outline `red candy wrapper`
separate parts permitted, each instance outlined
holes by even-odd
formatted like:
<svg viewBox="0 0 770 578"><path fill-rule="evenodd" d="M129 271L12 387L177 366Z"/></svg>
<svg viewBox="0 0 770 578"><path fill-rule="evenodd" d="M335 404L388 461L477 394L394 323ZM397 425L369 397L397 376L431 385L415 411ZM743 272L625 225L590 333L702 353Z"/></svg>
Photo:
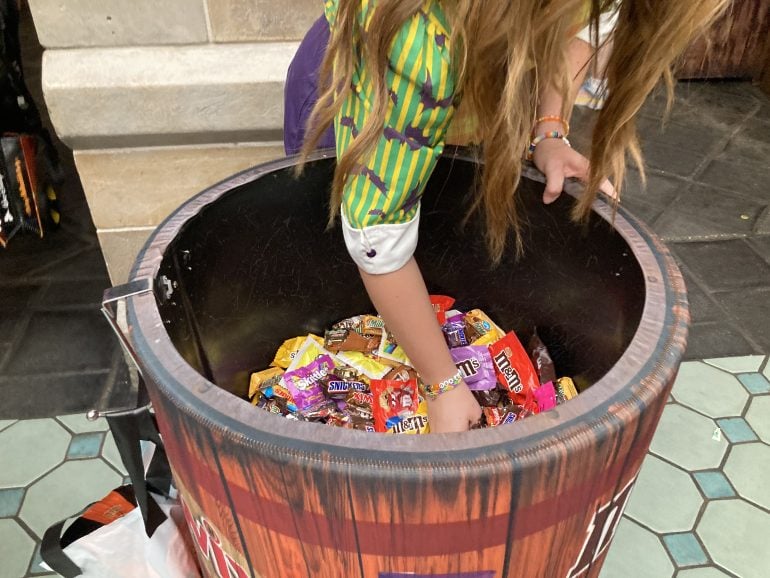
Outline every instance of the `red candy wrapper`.
<svg viewBox="0 0 770 578"><path fill-rule="evenodd" d="M443 326L446 322L446 312L453 306L455 299L451 297L442 295L431 295L430 300L437 317L438 323Z"/></svg>
<svg viewBox="0 0 770 578"><path fill-rule="evenodd" d="M527 353L513 332L509 332L503 338L492 344L489 348L497 376L498 381L502 388L506 390L511 400L518 404L524 404L528 397L531 401L531 394L539 385L538 377Z"/></svg>
<svg viewBox="0 0 770 578"><path fill-rule="evenodd" d="M419 403L417 382L414 378L407 381L385 380L372 379L370 384L373 398L373 409L375 429L378 432L387 432L394 429L404 420L413 417L417 412Z"/></svg>

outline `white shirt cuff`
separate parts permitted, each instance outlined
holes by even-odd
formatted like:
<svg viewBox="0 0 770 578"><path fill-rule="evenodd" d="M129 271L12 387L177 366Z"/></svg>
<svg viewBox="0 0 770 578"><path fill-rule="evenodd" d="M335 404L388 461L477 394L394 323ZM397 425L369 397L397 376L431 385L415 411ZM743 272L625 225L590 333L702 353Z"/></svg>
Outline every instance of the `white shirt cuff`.
<svg viewBox="0 0 770 578"><path fill-rule="evenodd" d="M383 274L396 271L404 266L413 255L417 245L420 210L419 205L416 213L411 220L405 223L373 225L360 229L353 228L346 217L343 209L341 209L342 230L347 248L355 263L365 272L371 274Z"/></svg>

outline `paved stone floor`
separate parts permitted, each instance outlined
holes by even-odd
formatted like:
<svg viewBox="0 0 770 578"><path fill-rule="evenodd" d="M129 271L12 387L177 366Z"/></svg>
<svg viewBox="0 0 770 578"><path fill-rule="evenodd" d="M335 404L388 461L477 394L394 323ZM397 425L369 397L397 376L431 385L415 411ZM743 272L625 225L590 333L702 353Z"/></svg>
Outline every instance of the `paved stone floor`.
<svg viewBox="0 0 770 578"><path fill-rule="evenodd" d="M674 108L665 129L661 130L662 99L650 99L641 114L639 124L648 167L648 188L643 192L632 170L623 203L665 239L681 266L689 287L692 319L688 362L684 364L607 559L602 578L714 578L719 576L770 577L770 381L770 323L770 100L749 83L680 83ZM42 575L35 547L46 526L97 499L123 480L124 473L104 422L88 423L83 416L86 409L127 406L133 397L120 351L98 309L101 294L109 282L85 201L65 149L68 178L62 188L63 226L43 240L18 237L0 256L0 568L0 578ZM593 121L595 114L583 111L575 115L575 147L586 145L579 132Z"/></svg>

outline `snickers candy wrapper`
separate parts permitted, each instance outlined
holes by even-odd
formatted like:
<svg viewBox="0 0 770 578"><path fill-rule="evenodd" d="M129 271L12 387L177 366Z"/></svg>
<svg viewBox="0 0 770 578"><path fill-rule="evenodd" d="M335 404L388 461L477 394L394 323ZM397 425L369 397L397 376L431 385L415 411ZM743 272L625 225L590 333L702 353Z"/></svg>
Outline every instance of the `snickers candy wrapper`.
<svg viewBox="0 0 770 578"><path fill-rule="evenodd" d="M532 399L532 392L540 386L537 375L529 357L516 336L513 332L509 332L501 339L491 345L489 349L500 386L507 391L511 400L520 405Z"/></svg>
<svg viewBox="0 0 770 578"><path fill-rule="evenodd" d="M386 380L372 380L371 385L374 402L373 406L375 430L379 432L416 434L428 432L427 404L419 399L418 385L416 379L406 381Z"/></svg>
<svg viewBox="0 0 770 578"><path fill-rule="evenodd" d="M479 346L466 346L450 349L450 353L457 368L461 373L464 381L472 391L487 391L495 388L497 384L494 367L491 356L487 347Z"/></svg>
<svg viewBox="0 0 770 578"><path fill-rule="evenodd" d="M260 390L273 385L280 384L284 370L279 367L272 367L265 370L252 373L250 377L250 382L248 396L250 399L255 397L255 396Z"/></svg>
<svg viewBox="0 0 770 578"><path fill-rule="evenodd" d="M342 351L355 351L367 353L375 352L379 348L382 334L376 335L369 335L359 333L353 329L332 329L325 332L325 346L328 351L335 353Z"/></svg>
<svg viewBox="0 0 770 578"><path fill-rule="evenodd" d="M322 355L307 365L285 373L283 377L284 384L291 394L297 406L299 412L303 413L327 402L321 386L322 381L334 370L335 364L333 359L328 355Z"/></svg>
<svg viewBox="0 0 770 578"><path fill-rule="evenodd" d="M556 375L554 365L546 346L535 331L528 344L530 357L538 375L539 381L542 384L556 381Z"/></svg>
<svg viewBox="0 0 770 578"><path fill-rule="evenodd" d="M349 394L355 391L364 392L368 391L369 387L367 384L361 381L348 381L341 379L336 375L329 375L321 381L323 391L328 398L338 400L345 400Z"/></svg>

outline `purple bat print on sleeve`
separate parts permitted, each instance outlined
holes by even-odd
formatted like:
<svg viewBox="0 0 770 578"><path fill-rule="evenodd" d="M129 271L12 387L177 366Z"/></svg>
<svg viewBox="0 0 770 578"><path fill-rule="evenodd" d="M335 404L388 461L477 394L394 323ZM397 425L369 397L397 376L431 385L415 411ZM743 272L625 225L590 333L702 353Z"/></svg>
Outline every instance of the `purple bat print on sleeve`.
<svg viewBox="0 0 770 578"><path fill-rule="evenodd" d="M359 132L355 124L354 119L350 116L342 116L340 120L340 125L343 126L350 127L353 138L357 138Z"/></svg>
<svg viewBox="0 0 770 578"><path fill-rule="evenodd" d="M433 95L433 86L430 71L426 70L426 79L423 85L421 92L420 100L425 109L446 108L452 105L454 97L452 96L437 101Z"/></svg>
<svg viewBox="0 0 770 578"><path fill-rule="evenodd" d="M371 182L383 195L388 196L388 189L387 185L383 180L376 172L369 168L361 165L357 169L355 173L362 175L368 178Z"/></svg>
<svg viewBox="0 0 770 578"><path fill-rule="evenodd" d="M390 141L394 140L401 144L406 144L413 151L417 151L424 147L430 146L429 138L424 135L420 128L409 126L402 133L391 127L386 127L382 133L386 140Z"/></svg>
<svg viewBox="0 0 770 578"><path fill-rule="evenodd" d="M406 214L420 202L421 196L419 192L420 187L419 183L415 188L410 191L408 196L403 203L400 210Z"/></svg>
<svg viewBox="0 0 770 578"><path fill-rule="evenodd" d="M444 34L436 34L435 38L435 42L437 46L442 47L446 46L445 45L446 37Z"/></svg>

